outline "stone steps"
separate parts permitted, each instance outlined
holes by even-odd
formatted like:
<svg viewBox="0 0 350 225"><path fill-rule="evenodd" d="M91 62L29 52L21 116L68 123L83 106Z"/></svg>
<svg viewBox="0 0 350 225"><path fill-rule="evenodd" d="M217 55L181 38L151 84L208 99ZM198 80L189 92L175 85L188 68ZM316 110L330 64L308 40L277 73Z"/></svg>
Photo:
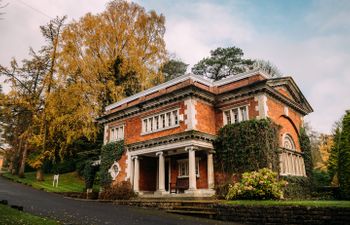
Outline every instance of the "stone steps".
<svg viewBox="0 0 350 225"><path fill-rule="evenodd" d="M206 201L202 202L195 201L191 202L183 202L179 205L175 205L172 209L168 209L167 212L170 213L174 213L178 214L196 216L208 218L214 218L216 214L216 210L211 207L213 203L212 201Z"/></svg>

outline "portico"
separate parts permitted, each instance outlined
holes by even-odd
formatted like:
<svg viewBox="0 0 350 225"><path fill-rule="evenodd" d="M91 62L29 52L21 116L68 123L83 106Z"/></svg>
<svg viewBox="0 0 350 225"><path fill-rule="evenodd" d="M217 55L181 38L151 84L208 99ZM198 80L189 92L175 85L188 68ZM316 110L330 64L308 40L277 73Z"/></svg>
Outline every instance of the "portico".
<svg viewBox="0 0 350 225"><path fill-rule="evenodd" d="M152 148L145 148L135 151L127 150L130 157L129 179L131 180L134 191L142 195L151 194L155 196L162 196L179 194L189 196L210 196L214 194L214 181L213 148L211 143L205 142L199 142L195 140L170 144ZM183 191L179 186L180 182L187 187ZM193 143L185 145L186 142Z"/></svg>

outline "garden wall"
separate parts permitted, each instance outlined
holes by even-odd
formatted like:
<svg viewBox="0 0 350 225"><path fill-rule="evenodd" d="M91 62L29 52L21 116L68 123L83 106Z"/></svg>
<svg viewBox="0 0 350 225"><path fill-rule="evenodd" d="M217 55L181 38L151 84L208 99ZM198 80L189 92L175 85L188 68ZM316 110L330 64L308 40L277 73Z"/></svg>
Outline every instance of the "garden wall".
<svg viewBox="0 0 350 225"><path fill-rule="evenodd" d="M317 207L295 206L245 206L239 205L235 206L231 205L217 204L215 207L217 211L216 219L235 222L246 224L297 224L320 225L325 224L329 225L334 224L350 224L350 208L328 207Z"/></svg>

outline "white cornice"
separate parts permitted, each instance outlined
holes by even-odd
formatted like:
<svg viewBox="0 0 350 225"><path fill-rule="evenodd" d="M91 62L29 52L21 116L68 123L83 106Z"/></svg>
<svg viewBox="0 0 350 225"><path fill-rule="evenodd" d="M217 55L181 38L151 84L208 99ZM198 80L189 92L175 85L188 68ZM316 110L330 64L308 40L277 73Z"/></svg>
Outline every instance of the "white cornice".
<svg viewBox="0 0 350 225"><path fill-rule="evenodd" d="M204 78L204 77L193 74L187 74L183 75L171 80L159 85L153 87L126 98L122 100L106 106L105 110L107 111L137 99L141 97L149 95L163 89L165 89L169 87L185 81L190 79L196 82L201 83L209 87L220 86L240 80L251 76L259 74L263 76L267 79L271 78L271 76L260 70L253 70L251 71L235 75L218 81L214 81Z"/></svg>

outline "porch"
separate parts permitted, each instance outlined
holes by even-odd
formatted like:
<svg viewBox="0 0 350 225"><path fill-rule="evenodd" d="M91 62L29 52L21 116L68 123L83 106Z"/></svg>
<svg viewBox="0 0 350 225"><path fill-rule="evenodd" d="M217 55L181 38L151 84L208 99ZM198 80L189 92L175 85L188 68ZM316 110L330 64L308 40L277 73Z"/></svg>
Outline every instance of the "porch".
<svg viewBox="0 0 350 225"><path fill-rule="evenodd" d="M129 178L132 184L134 191L138 193L141 198L153 198L157 197L164 198L174 198L209 197L215 195L214 186L214 176L213 153L211 143L206 143L206 145L190 145L182 146L169 144L152 148L128 152L130 157L128 163L129 171Z"/></svg>

